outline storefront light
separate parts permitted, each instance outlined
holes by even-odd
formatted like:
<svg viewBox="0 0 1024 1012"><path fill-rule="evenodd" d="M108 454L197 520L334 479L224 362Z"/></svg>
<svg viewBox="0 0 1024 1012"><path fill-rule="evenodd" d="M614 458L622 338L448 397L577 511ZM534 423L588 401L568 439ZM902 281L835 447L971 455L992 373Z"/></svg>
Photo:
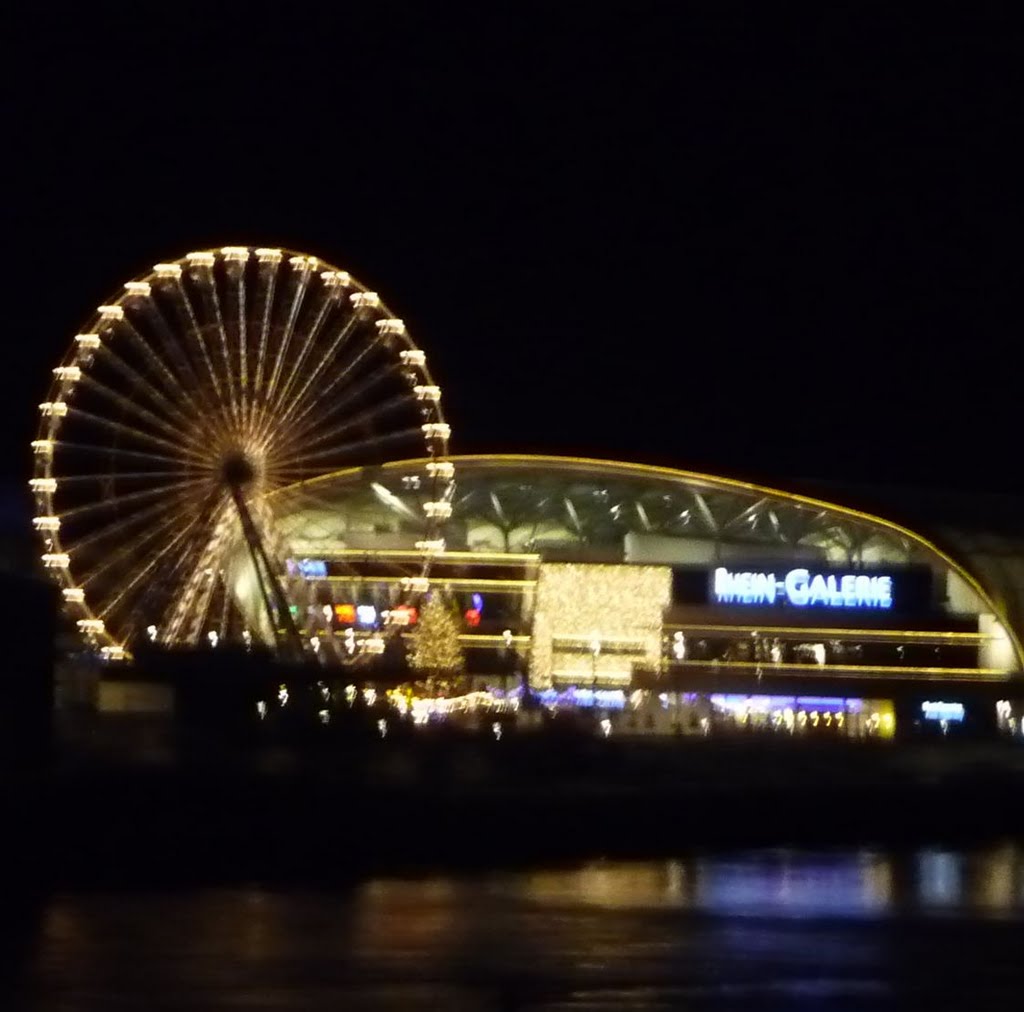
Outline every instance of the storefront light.
<svg viewBox="0 0 1024 1012"><path fill-rule="evenodd" d="M941 701L924 701L921 705L922 716L927 720L962 722L965 715L965 709L962 703Z"/></svg>

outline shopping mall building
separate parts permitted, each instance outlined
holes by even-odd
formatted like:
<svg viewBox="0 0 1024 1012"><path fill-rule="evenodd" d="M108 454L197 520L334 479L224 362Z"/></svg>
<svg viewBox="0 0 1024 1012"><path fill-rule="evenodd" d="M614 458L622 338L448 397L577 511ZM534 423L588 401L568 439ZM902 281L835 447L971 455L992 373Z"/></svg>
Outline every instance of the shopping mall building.
<svg viewBox="0 0 1024 1012"><path fill-rule="evenodd" d="M977 731L1021 735L1024 699L1024 533L978 535L965 527L924 534L858 509L726 478L627 463L555 457L490 455L453 458L458 482L443 552L433 561L429 583L457 608L467 673L499 694L525 676L533 692L550 706L596 707L619 728L640 733L710 733L751 730L880 737ZM401 574L416 572L421 461L335 474L316 483L315 495L286 514L289 579L306 581L309 616L324 615L320 636L349 637L373 628L398 600ZM405 618L414 627L419 614L410 608Z"/></svg>

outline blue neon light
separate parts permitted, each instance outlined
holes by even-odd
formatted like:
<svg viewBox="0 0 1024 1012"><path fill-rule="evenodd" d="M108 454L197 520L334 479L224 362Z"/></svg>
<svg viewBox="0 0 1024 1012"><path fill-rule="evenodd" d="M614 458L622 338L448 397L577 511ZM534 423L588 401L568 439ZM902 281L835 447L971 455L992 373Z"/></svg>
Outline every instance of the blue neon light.
<svg viewBox="0 0 1024 1012"><path fill-rule="evenodd" d="M716 707L729 710L748 709L758 712L787 709L800 710L816 710L824 712L860 712L862 701L856 698L809 696L800 697L734 694L712 694L709 701Z"/></svg>
<svg viewBox="0 0 1024 1012"><path fill-rule="evenodd" d="M562 690L550 688L541 691L536 695L542 703L588 708L596 706L605 709L622 710L625 705L625 694L622 690L604 689L593 690L588 688L570 687Z"/></svg>
<svg viewBox="0 0 1024 1012"><path fill-rule="evenodd" d="M734 572L719 566L714 572L712 596L717 603L771 605L786 603L798 607L818 606L834 608L889 609L893 603L893 581L890 575L846 574L841 575L814 573L804 568L791 569L780 579L772 572L754 571Z"/></svg>
<svg viewBox="0 0 1024 1012"><path fill-rule="evenodd" d="M963 722L965 715L965 709L962 703L956 702L934 701L926 701L921 704L922 714L926 720L942 720L954 722Z"/></svg>

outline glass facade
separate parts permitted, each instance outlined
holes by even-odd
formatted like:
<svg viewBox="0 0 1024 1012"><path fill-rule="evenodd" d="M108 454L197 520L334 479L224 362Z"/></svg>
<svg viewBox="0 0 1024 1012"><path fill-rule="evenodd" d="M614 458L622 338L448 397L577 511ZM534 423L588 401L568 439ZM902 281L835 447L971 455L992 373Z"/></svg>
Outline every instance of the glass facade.
<svg viewBox="0 0 1024 1012"><path fill-rule="evenodd" d="M454 459L457 486L443 551L433 560L428 593L443 594L458 617L467 672L484 686L524 675L537 693L619 691L625 701L638 691L660 701L635 721L681 726L794 727L804 733L884 734L893 717L893 685L948 686L953 695L964 685L1011 683L1021 670L1019 639L986 590L961 566L918 535L885 520L848 509L730 480L626 464L557 458L487 456ZM387 621L413 566L422 505L415 461L374 470L342 472L306 487L284 489L276 506L296 555L282 576L305 602L301 626L328 650ZM856 700L861 709L802 706L800 698ZM681 693L700 695L700 711L670 713ZM415 636L416 608L402 615L402 637ZM870 730L864 714L878 714Z"/></svg>

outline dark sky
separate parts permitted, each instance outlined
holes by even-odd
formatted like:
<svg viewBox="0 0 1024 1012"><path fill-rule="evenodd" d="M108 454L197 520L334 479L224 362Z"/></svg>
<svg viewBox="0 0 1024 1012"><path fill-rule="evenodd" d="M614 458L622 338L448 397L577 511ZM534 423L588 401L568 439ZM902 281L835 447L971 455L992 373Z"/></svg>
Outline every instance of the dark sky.
<svg viewBox="0 0 1024 1012"><path fill-rule="evenodd" d="M962 7L956 16L827 11L806 19L778 17L776 5L753 5L751 13L664 3L371 7L372 16L339 5L202 4L133 5L130 16L100 18L89 4L69 16L52 3L15 17L4 42L5 419L2 474L27 474L27 445L51 369L92 307L153 263L197 248L244 243L290 246L334 262L382 293L430 355L455 432L454 450L527 450L612 456L785 482L796 477L1013 489L1021 466L1022 378L1021 37L1012 24Z"/></svg>

